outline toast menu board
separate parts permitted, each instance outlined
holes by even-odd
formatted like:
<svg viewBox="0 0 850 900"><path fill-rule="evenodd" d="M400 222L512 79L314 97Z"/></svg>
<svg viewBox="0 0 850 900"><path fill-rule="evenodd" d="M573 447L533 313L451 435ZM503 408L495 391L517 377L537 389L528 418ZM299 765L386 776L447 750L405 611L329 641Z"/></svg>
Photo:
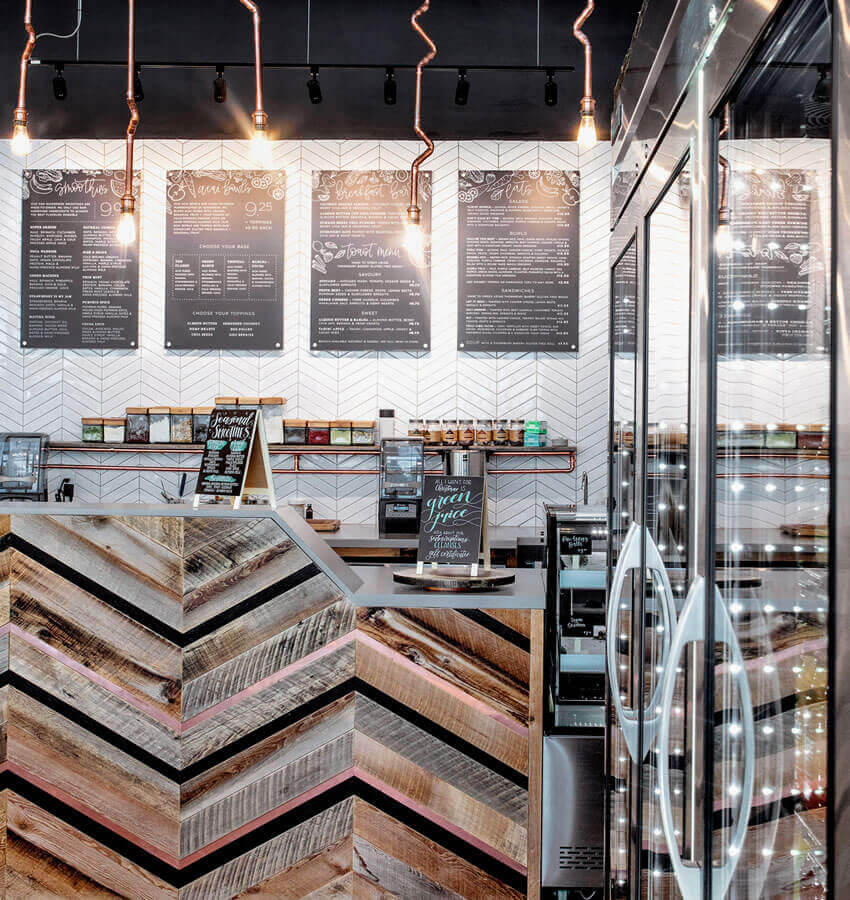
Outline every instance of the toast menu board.
<svg viewBox="0 0 850 900"><path fill-rule="evenodd" d="M828 280L824 249L827 245L828 211L819 208L816 173L789 169L736 170L736 166L727 164L721 175L729 180L726 192L730 215L729 251L718 254L717 270L718 305L717 350L723 355L824 353L829 345L829 322L826 316Z"/></svg>
<svg viewBox="0 0 850 900"><path fill-rule="evenodd" d="M578 351L579 207L580 196L578 171L463 171L459 172L458 349L466 351L517 352L539 351L572 352Z"/></svg>
<svg viewBox="0 0 850 900"><path fill-rule="evenodd" d="M133 349L138 343L139 275L138 240L126 246L118 243L116 235L120 214L120 201L125 189L125 172L104 170L83 171L24 170L22 192L21 347L65 349Z"/></svg>
<svg viewBox="0 0 850 900"><path fill-rule="evenodd" d="M281 350L283 343L283 286L285 194L285 173L278 171L172 171L167 173L165 347L172 349Z"/></svg>
<svg viewBox="0 0 850 900"><path fill-rule="evenodd" d="M258 412L254 409L230 409L216 408L211 414L195 495L217 495L227 497L237 497L241 496L256 430Z"/></svg>
<svg viewBox="0 0 850 900"><path fill-rule="evenodd" d="M405 246L405 225L410 196L410 173L406 171L317 171L313 173L311 268L311 349L321 351L418 351L430 349L430 283L431 177L429 172L419 173L419 199L424 247L421 253L410 253Z"/></svg>
<svg viewBox="0 0 850 900"><path fill-rule="evenodd" d="M418 562L454 565L477 565L479 560L484 504L484 478L463 476L425 476L418 550Z"/></svg>

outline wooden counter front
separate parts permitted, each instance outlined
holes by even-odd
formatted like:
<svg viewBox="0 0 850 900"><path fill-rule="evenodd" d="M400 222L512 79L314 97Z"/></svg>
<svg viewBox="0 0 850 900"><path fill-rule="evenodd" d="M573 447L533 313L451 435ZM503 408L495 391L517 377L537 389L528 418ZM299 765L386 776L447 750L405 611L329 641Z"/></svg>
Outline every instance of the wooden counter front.
<svg viewBox="0 0 850 900"><path fill-rule="evenodd" d="M537 878L527 879L529 858L537 860L537 824L529 840L529 776L535 809L538 797L540 676L542 611L358 608L305 541L274 514L82 514L37 508L0 516L0 616L3 657L5 896L57 896L175 898L426 897L513 898L537 895Z"/></svg>

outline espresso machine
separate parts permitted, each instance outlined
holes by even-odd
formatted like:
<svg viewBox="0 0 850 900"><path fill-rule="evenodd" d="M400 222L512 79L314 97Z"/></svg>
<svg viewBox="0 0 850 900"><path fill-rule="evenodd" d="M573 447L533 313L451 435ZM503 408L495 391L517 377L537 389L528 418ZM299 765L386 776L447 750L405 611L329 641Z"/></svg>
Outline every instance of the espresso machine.
<svg viewBox="0 0 850 900"><path fill-rule="evenodd" d="M424 475L424 438L389 438L381 441L381 453L378 518L380 535L418 535L421 511Z"/></svg>

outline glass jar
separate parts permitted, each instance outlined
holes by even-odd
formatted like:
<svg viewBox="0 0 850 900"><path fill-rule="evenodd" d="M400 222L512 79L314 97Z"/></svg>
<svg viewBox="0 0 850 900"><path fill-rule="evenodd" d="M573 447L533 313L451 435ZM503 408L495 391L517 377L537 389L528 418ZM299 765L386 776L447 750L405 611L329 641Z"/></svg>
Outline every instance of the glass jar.
<svg viewBox="0 0 850 900"><path fill-rule="evenodd" d="M424 435L426 444L431 445L439 445L442 441L442 424L440 419L427 419L425 423Z"/></svg>
<svg viewBox="0 0 850 900"><path fill-rule="evenodd" d="M215 406L219 408L230 409L235 409L238 405L238 397L215 397Z"/></svg>
<svg viewBox="0 0 850 900"><path fill-rule="evenodd" d="M351 421L338 420L330 423L330 444L337 446L350 446L352 441Z"/></svg>
<svg viewBox="0 0 850 900"><path fill-rule="evenodd" d="M170 408L166 407L154 407L149 409L150 429L150 443L170 443L171 439L170 424Z"/></svg>
<svg viewBox="0 0 850 900"><path fill-rule="evenodd" d="M450 446L455 446L458 442L458 424L457 420L451 419L447 419L443 421L443 444Z"/></svg>
<svg viewBox="0 0 850 900"><path fill-rule="evenodd" d="M202 444L206 442L212 408L208 407L197 407L192 409L193 427L193 442Z"/></svg>
<svg viewBox="0 0 850 900"><path fill-rule="evenodd" d="M375 443L375 421L355 421L351 423L352 444L358 446L373 446Z"/></svg>
<svg viewBox="0 0 850 900"><path fill-rule="evenodd" d="M797 425L797 447L801 449L828 449L830 445L830 430L829 426L820 424Z"/></svg>
<svg viewBox="0 0 850 900"><path fill-rule="evenodd" d="M467 447L472 446L475 442L475 431L473 419L458 419L457 428L458 443L462 446Z"/></svg>
<svg viewBox="0 0 850 900"><path fill-rule="evenodd" d="M493 436L493 444L501 446L508 444L508 419L497 419L494 421Z"/></svg>
<svg viewBox="0 0 850 900"><path fill-rule="evenodd" d="M125 418L103 418L103 440L105 443L118 444L124 443L125 435Z"/></svg>
<svg viewBox="0 0 850 900"><path fill-rule="evenodd" d="M330 421L309 421L307 429L308 443L311 445L330 445Z"/></svg>
<svg viewBox="0 0 850 900"><path fill-rule="evenodd" d="M125 440L129 443L149 443L150 439L150 432L148 408L126 408L126 421Z"/></svg>
<svg viewBox="0 0 850 900"><path fill-rule="evenodd" d="M525 421L521 419L512 419L509 424L508 437L509 443L513 446L522 446L524 441Z"/></svg>
<svg viewBox="0 0 850 900"><path fill-rule="evenodd" d="M484 446L491 444L493 439L493 421L489 419L478 419L476 422L475 437L475 444Z"/></svg>
<svg viewBox="0 0 850 900"><path fill-rule="evenodd" d="M408 433L408 437L425 437L425 423L424 419L418 418L409 420Z"/></svg>
<svg viewBox="0 0 850 900"><path fill-rule="evenodd" d="M773 449L795 449L797 445L797 436L796 427L792 424L784 424L768 423L766 427L765 442L765 447Z"/></svg>
<svg viewBox="0 0 850 900"><path fill-rule="evenodd" d="M170 439L172 443L192 443L193 437L193 417L192 408L170 408Z"/></svg>
<svg viewBox="0 0 850 900"><path fill-rule="evenodd" d="M280 444L284 443L283 420L283 415L286 399L282 397L271 397L269 398L260 398L259 403L267 442L271 444Z"/></svg>
<svg viewBox="0 0 850 900"><path fill-rule="evenodd" d="M302 445L307 443L307 424L306 420L286 420L284 423L284 444Z"/></svg>
<svg viewBox="0 0 850 900"><path fill-rule="evenodd" d="M104 438L104 424L102 418L82 418L82 442L103 442Z"/></svg>

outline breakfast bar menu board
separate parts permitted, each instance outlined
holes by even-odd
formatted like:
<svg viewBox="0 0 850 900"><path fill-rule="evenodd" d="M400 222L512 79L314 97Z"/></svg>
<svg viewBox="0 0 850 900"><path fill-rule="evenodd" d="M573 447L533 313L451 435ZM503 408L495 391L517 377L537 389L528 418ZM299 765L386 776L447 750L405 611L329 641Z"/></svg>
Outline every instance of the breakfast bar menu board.
<svg viewBox="0 0 850 900"><path fill-rule="evenodd" d="M572 352L578 351L579 206L580 192L578 171L463 171L459 172L458 349L466 351L517 352L541 351Z"/></svg>
<svg viewBox="0 0 850 900"><path fill-rule="evenodd" d="M420 351L430 349L430 280L431 176L428 171L419 173L419 200L424 248L420 254L411 254L405 246L405 225L410 196L410 173L406 171L317 171L313 173L311 269L311 349L319 351Z"/></svg>
<svg viewBox="0 0 850 900"><path fill-rule="evenodd" d="M138 241L126 246L117 241L116 234L120 213L120 201L125 189L125 172L104 170L86 171L24 170L22 192L21 347L57 349L125 349L138 347L139 275Z"/></svg>
<svg viewBox="0 0 850 900"><path fill-rule="evenodd" d="M802 170L778 169L737 171L734 162L727 171L730 212L730 249L718 256L717 274L718 290L717 350L721 355L786 355L825 352L829 344L827 309L826 226L819 208L816 174Z"/></svg>
<svg viewBox="0 0 850 900"><path fill-rule="evenodd" d="M172 171L167 173L165 347L175 349L276 350L283 346L283 296L285 173L278 171Z"/></svg>

